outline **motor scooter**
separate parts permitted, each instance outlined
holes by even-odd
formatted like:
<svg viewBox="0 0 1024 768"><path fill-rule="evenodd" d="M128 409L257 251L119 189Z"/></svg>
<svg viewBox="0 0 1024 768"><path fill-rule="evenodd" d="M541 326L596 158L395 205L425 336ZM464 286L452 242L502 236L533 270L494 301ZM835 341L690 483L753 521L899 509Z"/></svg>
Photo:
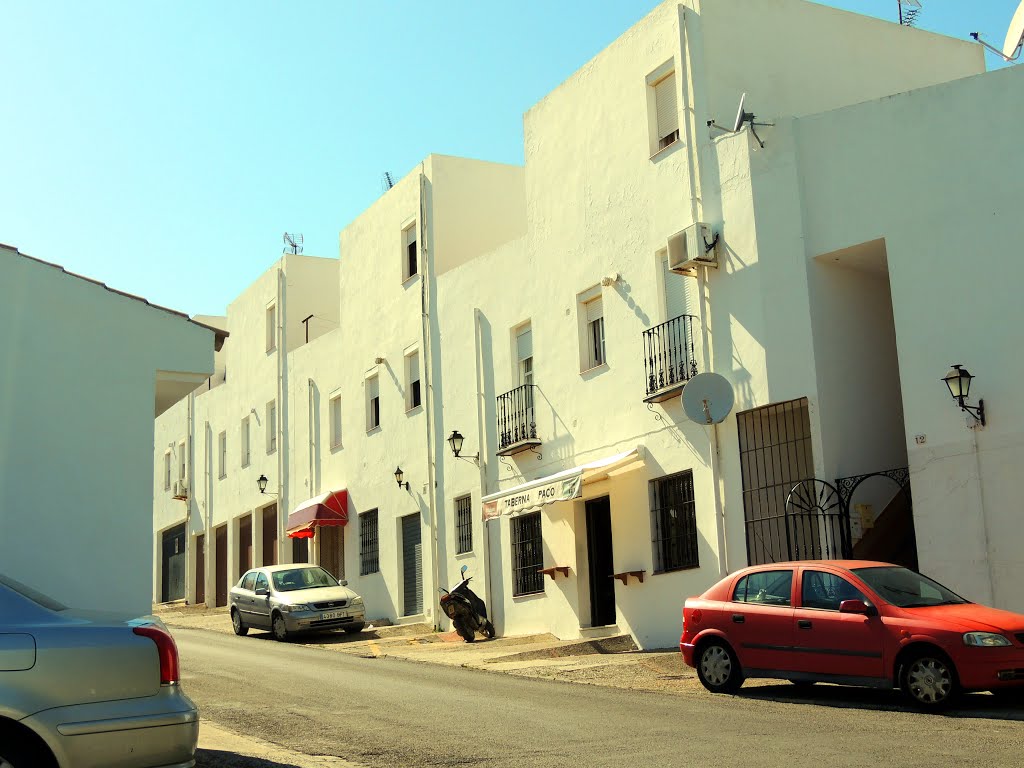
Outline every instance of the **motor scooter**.
<svg viewBox="0 0 1024 768"><path fill-rule="evenodd" d="M468 584L472 577L466 576L467 566L463 565L461 569L462 580L449 591L442 588L438 590L443 593L440 599L440 607L452 621L454 627L460 636L468 643L474 642L476 632L480 632L489 640L495 636L495 628L488 618L484 601L469 588Z"/></svg>

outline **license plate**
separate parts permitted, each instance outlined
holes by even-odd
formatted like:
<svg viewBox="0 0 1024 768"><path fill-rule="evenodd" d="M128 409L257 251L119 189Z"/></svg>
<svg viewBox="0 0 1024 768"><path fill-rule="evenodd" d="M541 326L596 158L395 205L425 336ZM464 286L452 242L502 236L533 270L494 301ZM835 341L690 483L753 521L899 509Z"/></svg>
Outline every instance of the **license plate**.
<svg viewBox="0 0 1024 768"><path fill-rule="evenodd" d="M334 619L341 618L345 615L343 611L334 611L336 612L321 613L321 620L330 620Z"/></svg>

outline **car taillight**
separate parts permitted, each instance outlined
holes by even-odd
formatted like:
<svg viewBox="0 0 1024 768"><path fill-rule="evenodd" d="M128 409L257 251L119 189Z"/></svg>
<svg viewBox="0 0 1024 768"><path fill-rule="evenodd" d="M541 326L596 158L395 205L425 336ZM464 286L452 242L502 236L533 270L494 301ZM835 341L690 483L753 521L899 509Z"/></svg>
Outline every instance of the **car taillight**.
<svg viewBox="0 0 1024 768"><path fill-rule="evenodd" d="M179 662L178 651L174 640L168 632L154 625L135 626L133 630L134 634L149 638L156 644L158 653L160 669L160 681L162 685L174 685L178 683L179 677Z"/></svg>

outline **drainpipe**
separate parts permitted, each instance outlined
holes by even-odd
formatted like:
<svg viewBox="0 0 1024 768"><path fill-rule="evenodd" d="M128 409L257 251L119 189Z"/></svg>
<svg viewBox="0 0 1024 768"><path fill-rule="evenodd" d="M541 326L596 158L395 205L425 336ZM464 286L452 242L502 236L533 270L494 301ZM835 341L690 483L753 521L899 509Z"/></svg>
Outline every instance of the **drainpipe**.
<svg viewBox="0 0 1024 768"><path fill-rule="evenodd" d="M191 520L192 504L195 497L195 483L194 460L195 456L194 423L193 417L194 411L194 391L189 393L187 401L187 440L186 451L187 469L186 478L188 482L188 488L185 501L186 507L185 567L186 589L184 597L185 603L189 605L189 581L193 582L194 589L194 578L190 579L191 569Z"/></svg>
<svg viewBox="0 0 1024 768"><path fill-rule="evenodd" d="M487 467L485 459L489 454L485 449L485 425L486 403L484 396L483 373L483 345L481 325L482 314L480 308L474 308L474 322L476 361L476 381L478 440L478 467L480 478L481 499L488 494L487 481ZM491 582L489 565L490 555L488 521L483 521L482 526L484 541L482 561L485 597L485 602L490 608L493 617L494 605L491 599Z"/></svg>
<svg viewBox="0 0 1024 768"><path fill-rule="evenodd" d="M204 447L206 458L204 465L205 478L204 483L204 508L205 512L203 516L204 542L204 604L209 606L210 592L206 589L208 576L211 572L209 566L210 535L212 528L212 514L210 501L211 495L211 465L213 460L212 455L212 435L209 421L207 419L204 423ZM219 451L219 444L216 449Z"/></svg>
<svg viewBox="0 0 1024 768"><path fill-rule="evenodd" d="M680 29L682 37L682 53L685 64L685 76L680 78L683 91L683 102L686 112L684 123L685 139L688 155L688 174L691 221L695 223L703 220L703 184L701 173L699 150L696 144L696 114L694 98L693 58L691 53L689 24L691 16L701 11L697 1L692 14L687 7L680 8ZM724 482L721 475L718 424L711 427L709 451L709 461L712 474L715 500L719 569L723 577L729 572L724 498ZM702 353L707 371L714 371L714 365L710 304L710 286L705 269L697 268L699 309L702 332Z"/></svg>
<svg viewBox="0 0 1024 768"><path fill-rule="evenodd" d="M284 512L287 508L288 498L288 483L285 474L285 464L284 455L286 448L284 437L288 411L285 397L286 387L286 371L287 355L283 352L287 341L285 317L286 313L285 301L286 295L284 280L285 276L284 265L286 260L281 258L277 271L277 327L278 341L276 353L278 370L277 385L277 418L274 427L277 433L277 463L279 482L279 490L276 519L277 529L277 562L283 562L287 559L284 552Z"/></svg>
<svg viewBox="0 0 1024 768"><path fill-rule="evenodd" d="M433 443L434 423L433 397L430 377L432 360L430 316L429 312L430 302L429 284L431 263L427 226L426 178L422 163L419 176L420 188L420 212L418 226L418 244L422 258L421 293L421 323L423 366L422 372L425 401L428 474L428 496L432 571L431 606L435 629L440 630L440 621L438 612L434 610L434 597L437 593L439 578L438 550L436 516L437 505L436 498L438 491L437 485Z"/></svg>

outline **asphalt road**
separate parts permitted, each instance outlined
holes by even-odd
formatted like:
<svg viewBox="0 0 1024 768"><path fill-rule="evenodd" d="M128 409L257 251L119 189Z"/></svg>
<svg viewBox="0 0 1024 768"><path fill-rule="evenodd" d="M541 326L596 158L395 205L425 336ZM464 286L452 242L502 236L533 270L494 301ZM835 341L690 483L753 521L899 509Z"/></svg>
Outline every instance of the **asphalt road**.
<svg viewBox="0 0 1024 768"><path fill-rule="evenodd" d="M755 766L759 768L899 765L903 768L971 765L1019 767L1024 763L1024 725L1017 714L1002 718L984 710L948 716L928 716L894 708L887 693L822 687L817 699L793 702L790 686L759 687L737 697L635 691L541 680L385 658L368 658L275 642L258 637L241 638L198 630L176 629L186 691L200 707L202 716L234 731L248 734L309 755L332 755L370 766L529 766L565 768L575 766Z"/></svg>

